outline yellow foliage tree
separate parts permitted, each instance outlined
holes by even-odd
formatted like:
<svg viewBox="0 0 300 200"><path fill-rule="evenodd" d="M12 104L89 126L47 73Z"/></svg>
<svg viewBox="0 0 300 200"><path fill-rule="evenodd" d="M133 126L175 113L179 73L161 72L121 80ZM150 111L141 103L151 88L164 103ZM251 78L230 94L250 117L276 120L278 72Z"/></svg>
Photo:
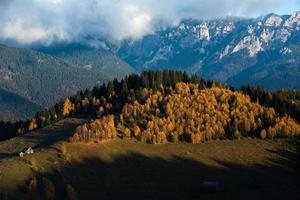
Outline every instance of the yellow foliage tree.
<svg viewBox="0 0 300 200"><path fill-rule="evenodd" d="M37 128L37 126L36 119L34 118L31 120L30 121L28 125L28 130L31 131Z"/></svg>
<svg viewBox="0 0 300 200"><path fill-rule="evenodd" d="M101 118L102 119L97 119L91 122L78 127L77 128L74 134L70 139L70 141L75 142L98 142L113 139L115 138L117 134L117 130L116 130L114 121L114 117L113 115L109 115Z"/></svg>
<svg viewBox="0 0 300 200"><path fill-rule="evenodd" d="M64 117L69 116L72 111L74 111L75 107L73 103L68 99L70 98L68 98L64 101L63 105L63 109L62 112L63 110L63 115Z"/></svg>
<svg viewBox="0 0 300 200"><path fill-rule="evenodd" d="M267 133L265 129L262 129L260 133L260 135L261 139L265 139L267 137Z"/></svg>
<svg viewBox="0 0 300 200"><path fill-rule="evenodd" d="M127 137L131 137L131 132L129 128L125 127L123 132L126 138Z"/></svg>
<svg viewBox="0 0 300 200"><path fill-rule="evenodd" d="M118 119L119 125L118 125L125 136L131 137L133 136L145 143L153 143L157 144L166 143L167 141L176 142L183 140L194 143L198 143L207 140L222 138L239 138L245 136L258 137L264 138L285 137L291 135L300 135L300 125L288 116L280 117L273 108L267 108L262 106L257 102L252 102L249 96L239 92L220 87L213 87L200 90L198 84L177 83L173 91L172 87L156 92L149 90L142 90L143 101L133 101L124 105ZM102 100L101 101L105 108L99 108L99 113L112 108L112 103ZM89 137L94 131L89 124L88 129L91 133L85 134ZM102 135L99 128L96 135ZM129 127L133 128L132 133Z"/></svg>
<svg viewBox="0 0 300 200"><path fill-rule="evenodd" d="M92 105L95 107L99 106L100 104L100 100L95 97L93 97L92 101Z"/></svg>
<svg viewBox="0 0 300 200"><path fill-rule="evenodd" d="M134 135L135 137L139 137L141 133L141 131L139 127L140 126L135 125L137 126L134 126Z"/></svg>

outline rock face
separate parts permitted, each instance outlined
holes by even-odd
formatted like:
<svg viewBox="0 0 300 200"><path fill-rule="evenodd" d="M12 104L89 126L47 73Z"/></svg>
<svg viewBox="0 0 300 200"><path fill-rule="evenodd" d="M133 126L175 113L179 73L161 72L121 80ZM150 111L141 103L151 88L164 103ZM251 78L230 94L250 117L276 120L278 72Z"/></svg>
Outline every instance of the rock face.
<svg viewBox="0 0 300 200"><path fill-rule="evenodd" d="M283 26L288 28L293 29L299 30L300 26L300 12L296 12L288 18L285 22Z"/></svg>
<svg viewBox="0 0 300 200"><path fill-rule="evenodd" d="M281 26L281 25L283 21L283 19L279 16L275 15L271 15L270 18L269 16L265 22L265 25L269 27L276 27Z"/></svg>
<svg viewBox="0 0 300 200"><path fill-rule="evenodd" d="M189 72L198 73L202 76L233 84L237 86L244 83L261 84L272 89L276 89L281 87L296 88L300 88L300 83L296 76L300 77L299 75L300 55L300 12L295 12L294 14L281 16L275 14L271 14L253 19L241 18L228 18L204 21L192 20L184 20L179 25L159 31L136 41L123 41L121 45L114 49L117 54L137 70L162 68L183 69ZM269 84L269 80L275 81L277 84ZM249 74L250 71L255 74ZM289 80L285 78L290 76Z"/></svg>
<svg viewBox="0 0 300 200"><path fill-rule="evenodd" d="M239 42L233 50L232 53L238 52L239 51L243 49L247 49L249 52L249 56L253 57L254 56L260 51L263 51L262 44L259 39L258 37L254 36L246 36Z"/></svg>
<svg viewBox="0 0 300 200"><path fill-rule="evenodd" d="M209 41L210 39L209 29L207 23L204 23L200 25L199 35L199 39L201 40L205 40Z"/></svg>

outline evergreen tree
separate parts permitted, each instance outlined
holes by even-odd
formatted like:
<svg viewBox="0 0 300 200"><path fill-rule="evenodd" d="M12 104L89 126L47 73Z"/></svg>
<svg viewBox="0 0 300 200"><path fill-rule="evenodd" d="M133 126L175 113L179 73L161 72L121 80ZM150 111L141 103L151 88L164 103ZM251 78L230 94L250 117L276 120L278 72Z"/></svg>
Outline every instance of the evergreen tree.
<svg viewBox="0 0 300 200"><path fill-rule="evenodd" d="M114 86L113 81L109 81L107 87L107 96L111 96L114 92Z"/></svg>

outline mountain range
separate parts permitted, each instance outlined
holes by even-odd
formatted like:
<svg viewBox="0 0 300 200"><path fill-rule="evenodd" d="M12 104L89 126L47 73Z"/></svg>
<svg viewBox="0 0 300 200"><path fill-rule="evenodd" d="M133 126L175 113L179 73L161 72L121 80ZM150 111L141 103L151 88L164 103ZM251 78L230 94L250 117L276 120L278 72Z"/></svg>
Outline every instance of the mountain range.
<svg viewBox="0 0 300 200"><path fill-rule="evenodd" d="M296 12L292 15L285 15L281 16L274 14L270 14L256 18L243 18L235 17L211 20L184 20L177 26L165 29L144 37L142 39L133 41L123 41L121 45L115 50L118 55L136 69L141 70L157 68L163 68L182 69L192 73L200 74L202 77L224 82L238 87L242 84L262 85L270 89L290 88L295 89L300 88L300 64L299 56L300 54L300 12Z"/></svg>
<svg viewBox="0 0 300 200"><path fill-rule="evenodd" d="M38 109L52 105L58 100L74 93L78 90L93 86L114 78L121 78L131 73L145 70L162 69L184 70L190 73L197 74L207 79L211 79L231 85L237 88L244 84L261 85L269 89L274 90L283 88L300 89L300 11L290 15L282 15L270 14L256 18L231 17L208 20L198 20L190 19L184 20L175 26L160 29L139 39L128 39L117 42L113 42L105 38L95 38L89 37L82 42L54 43L50 45L38 45L19 48L0 45L0 96L2 101L0 109L1 111L0 120L16 120L25 118L30 116ZM10 110L15 110L8 114Z"/></svg>

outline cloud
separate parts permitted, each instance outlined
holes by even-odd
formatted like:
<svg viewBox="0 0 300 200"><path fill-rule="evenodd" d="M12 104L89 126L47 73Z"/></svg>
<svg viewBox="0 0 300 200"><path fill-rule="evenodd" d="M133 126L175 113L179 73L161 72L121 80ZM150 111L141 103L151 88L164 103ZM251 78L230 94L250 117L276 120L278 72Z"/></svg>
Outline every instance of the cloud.
<svg viewBox="0 0 300 200"><path fill-rule="evenodd" d="M31 44L37 42L46 44L50 44L54 41L67 41L78 40L83 37L92 36L106 37L116 41L119 41L125 38L138 38L144 35L155 31L158 27L174 25L184 18L194 18L198 19L219 17L230 15L239 15L252 16L264 14L284 0L244 0L240 1L234 0L21 0L1 0L0 5L0 40L14 40L21 44Z"/></svg>

